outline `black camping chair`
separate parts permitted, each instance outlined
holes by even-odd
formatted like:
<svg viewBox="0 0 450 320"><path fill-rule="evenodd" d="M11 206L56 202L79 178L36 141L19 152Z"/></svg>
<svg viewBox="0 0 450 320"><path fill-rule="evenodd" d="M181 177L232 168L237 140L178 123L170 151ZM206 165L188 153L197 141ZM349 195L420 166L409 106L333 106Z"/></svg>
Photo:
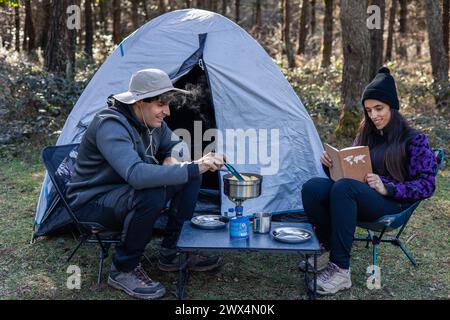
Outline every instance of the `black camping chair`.
<svg viewBox="0 0 450 320"><path fill-rule="evenodd" d="M73 169L78 151L79 144L68 144L70 145L51 146L45 147L42 153L42 160L53 185L63 206L65 207L80 235L78 244L67 259L68 263L83 243L91 243L98 244L101 249L99 260L98 283L100 285L104 261L108 256L109 249L111 245L120 243L121 232L109 230L100 224L93 222L80 222L70 207L65 197L66 186L70 179L73 173Z"/></svg>
<svg viewBox="0 0 450 320"><path fill-rule="evenodd" d="M399 239L415 209L417 208L421 201L416 201L409 207L400 213L394 214L388 214L372 222L364 222L358 221L356 226L367 230L368 234L366 238L358 237L354 237L354 241L362 241L366 242L366 248L368 248L371 242L373 246L373 269L372 273L375 274L376 270L377 250L377 245L383 242L387 242L399 247L407 257L413 266L417 267L417 263L405 247L400 239ZM444 163L444 153L442 149L433 149L437 160L437 172ZM401 228L395 237L383 237L385 233L399 228ZM379 231L379 235L373 234Z"/></svg>

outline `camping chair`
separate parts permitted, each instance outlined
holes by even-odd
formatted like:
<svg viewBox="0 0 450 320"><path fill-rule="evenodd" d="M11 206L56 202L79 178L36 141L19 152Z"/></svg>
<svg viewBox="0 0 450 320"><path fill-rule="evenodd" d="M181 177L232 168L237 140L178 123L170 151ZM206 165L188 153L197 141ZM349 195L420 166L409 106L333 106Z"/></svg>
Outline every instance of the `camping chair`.
<svg viewBox="0 0 450 320"><path fill-rule="evenodd" d="M109 249L111 245L120 243L121 231L115 231L109 230L100 224L93 222L80 222L68 204L65 196L66 186L70 179L73 172L73 167L77 154L79 144L68 144L70 145L51 146L45 147L42 153L42 160L53 185L59 197L62 204L67 211L80 235L78 244L67 259L68 263L83 243L91 243L98 244L101 249L99 260L98 283L100 285L104 261L108 256Z"/></svg>
<svg viewBox="0 0 450 320"><path fill-rule="evenodd" d="M376 274L377 245L383 242L388 242L400 248L407 257L413 266L417 267L417 263L405 247L400 239L399 239L415 209L417 208L421 201L420 200L415 202L402 212L395 214L388 214L372 222L366 222L358 221L357 224L358 227L366 229L368 233L367 237L364 238L360 237L354 237L354 241L366 241L366 248L368 248L371 242L373 246L373 274ZM434 149L434 150L438 165L436 171L436 175L438 170L444 164L444 153L442 149ZM385 233L399 228L401 228L395 237L382 237ZM373 233L375 232L381 232L378 236Z"/></svg>

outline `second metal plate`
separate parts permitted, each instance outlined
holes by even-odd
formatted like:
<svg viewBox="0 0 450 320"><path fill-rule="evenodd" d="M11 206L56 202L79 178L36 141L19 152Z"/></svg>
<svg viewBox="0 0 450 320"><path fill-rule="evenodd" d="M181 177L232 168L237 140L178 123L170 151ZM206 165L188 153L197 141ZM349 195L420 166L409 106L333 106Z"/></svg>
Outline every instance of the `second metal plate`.
<svg viewBox="0 0 450 320"><path fill-rule="evenodd" d="M312 236L311 232L302 228L294 227L278 227L271 231L271 234L274 239L278 241L289 243L300 243L308 241Z"/></svg>

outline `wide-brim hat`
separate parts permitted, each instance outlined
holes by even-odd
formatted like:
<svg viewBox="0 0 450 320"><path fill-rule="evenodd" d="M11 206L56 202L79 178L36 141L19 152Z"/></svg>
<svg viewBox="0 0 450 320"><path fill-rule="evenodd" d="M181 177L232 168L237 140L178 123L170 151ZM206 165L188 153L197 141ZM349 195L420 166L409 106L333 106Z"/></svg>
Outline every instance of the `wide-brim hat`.
<svg viewBox="0 0 450 320"><path fill-rule="evenodd" d="M143 69L133 74L130 80L128 91L117 94L112 97L125 104L131 104L143 99L157 96L170 91L176 91L185 94L189 94L191 92L174 87L168 75L163 71L159 69Z"/></svg>

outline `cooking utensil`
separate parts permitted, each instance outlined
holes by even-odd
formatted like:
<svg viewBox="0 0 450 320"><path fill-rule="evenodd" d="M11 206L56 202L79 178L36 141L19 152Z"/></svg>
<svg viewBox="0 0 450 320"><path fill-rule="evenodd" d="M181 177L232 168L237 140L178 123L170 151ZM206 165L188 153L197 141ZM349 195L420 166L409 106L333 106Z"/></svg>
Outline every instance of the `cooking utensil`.
<svg viewBox="0 0 450 320"><path fill-rule="evenodd" d="M225 161L224 160L224 164L227 169L240 181L244 181L244 179L239 173L236 169Z"/></svg>

